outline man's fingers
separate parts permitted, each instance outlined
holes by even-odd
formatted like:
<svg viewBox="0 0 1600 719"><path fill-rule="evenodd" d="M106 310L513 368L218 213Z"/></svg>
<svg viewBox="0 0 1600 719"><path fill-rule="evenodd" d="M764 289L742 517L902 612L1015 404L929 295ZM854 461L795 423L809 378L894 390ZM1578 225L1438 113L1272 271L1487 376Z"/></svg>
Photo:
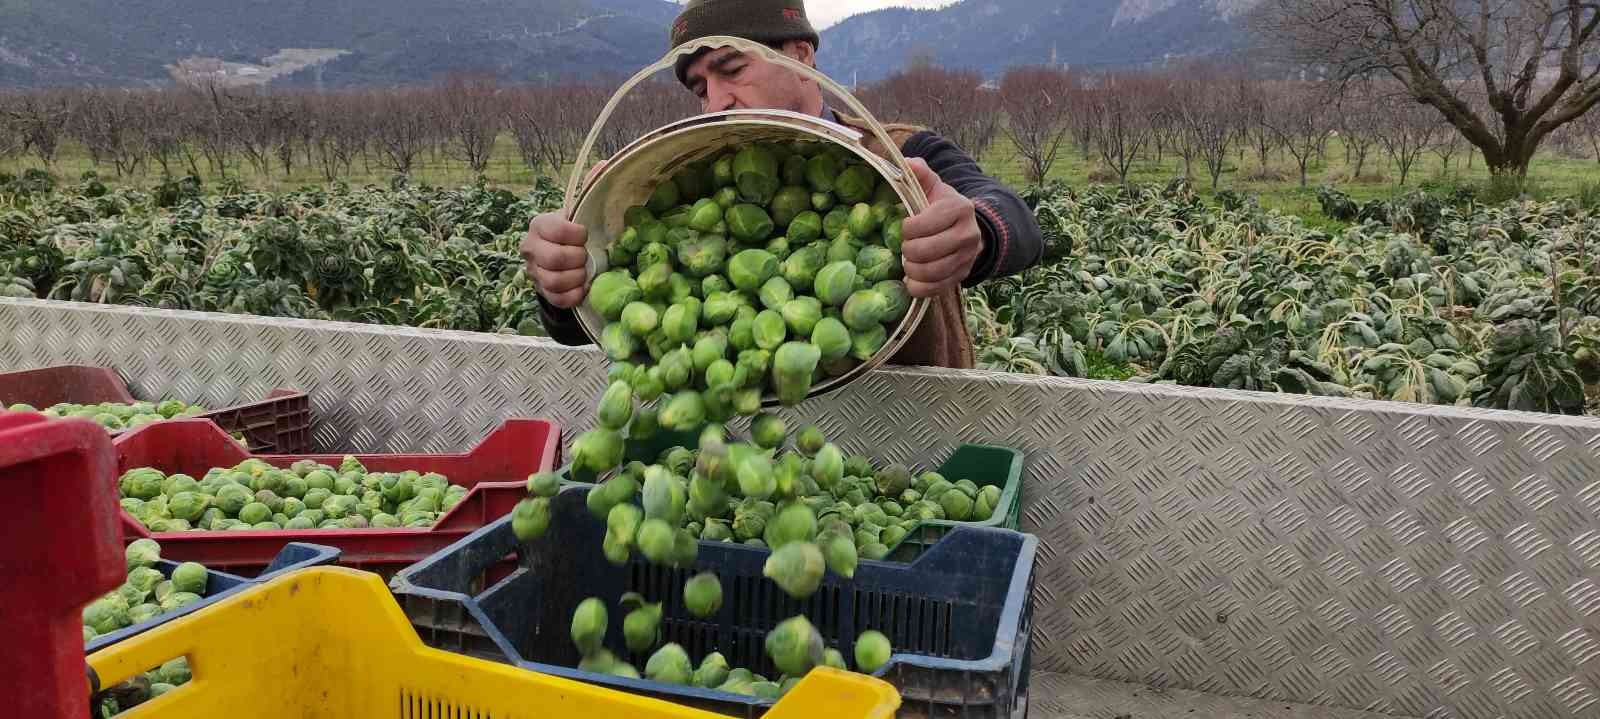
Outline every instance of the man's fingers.
<svg viewBox="0 0 1600 719"><path fill-rule="evenodd" d="M559 293L555 293L547 292L543 293L546 298L552 305L565 309L570 309L576 307L582 302L584 293L581 288Z"/></svg>
<svg viewBox="0 0 1600 719"><path fill-rule="evenodd" d="M931 236L947 229L960 220L962 207L960 201L945 201L931 204L920 213L902 219L902 236L908 238L919 238Z"/></svg>
<svg viewBox="0 0 1600 719"><path fill-rule="evenodd" d="M545 241L533 243L533 262L536 266L549 270L558 271L580 269L586 267L587 253L584 247L556 244Z"/></svg>
<svg viewBox="0 0 1600 719"><path fill-rule="evenodd" d="M587 236L586 229L581 225L567 221L557 213L546 213L535 218L530 225L530 235L534 235L554 244L582 247L586 242Z"/></svg>
<svg viewBox="0 0 1600 719"><path fill-rule="evenodd" d="M585 272L581 269L576 270L554 271L543 268L536 268L534 276L537 287L548 295L557 294L574 290L581 290L586 280Z"/></svg>
<svg viewBox="0 0 1600 719"><path fill-rule="evenodd" d="M919 157L907 158L907 163L911 167L913 175L921 187L925 196L931 200L935 189L942 181L937 174L929 167L924 159Z"/></svg>
<svg viewBox="0 0 1600 719"><path fill-rule="evenodd" d="M952 279L936 283L931 283L907 278L904 283L909 294L914 297L923 298L931 297L940 294L959 281Z"/></svg>
<svg viewBox="0 0 1600 719"><path fill-rule="evenodd" d="M936 283L958 275L957 279L964 279L964 271L969 271L975 255L962 249L934 260L925 262L912 262L904 264L904 274L909 279Z"/></svg>
<svg viewBox="0 0 1600 719"><path fill-rule="evenodd" d="M905 264L932 262L957 252L963 248L963 242L960 233L953 226L930 236L921 236L902 242L902 257Z"/></svg>

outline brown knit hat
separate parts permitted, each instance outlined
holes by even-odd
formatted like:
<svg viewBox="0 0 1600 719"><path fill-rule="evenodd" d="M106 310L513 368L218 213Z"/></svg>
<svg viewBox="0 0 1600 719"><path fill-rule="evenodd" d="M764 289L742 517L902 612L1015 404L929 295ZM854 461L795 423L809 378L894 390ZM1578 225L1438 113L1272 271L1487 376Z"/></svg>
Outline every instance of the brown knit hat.
<svg viewBox="0 0 1600 719"><path fill-rule="evenodd" d="M671 26L669 38L669 50L695 39L716 35L734 36L769 45L777 45L788 40L808 40L816 49L821 39L807 19L803 0L690 0ZM685 83L687 67L707 49L678 59L674 71L681 84Z"/></svg>

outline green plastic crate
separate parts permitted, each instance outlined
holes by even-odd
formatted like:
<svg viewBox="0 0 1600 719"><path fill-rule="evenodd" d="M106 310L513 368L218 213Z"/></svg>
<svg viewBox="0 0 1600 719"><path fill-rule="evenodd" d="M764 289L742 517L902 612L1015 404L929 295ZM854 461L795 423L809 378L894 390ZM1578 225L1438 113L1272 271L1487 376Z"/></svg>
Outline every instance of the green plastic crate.
<svg viewBox="0 0 1600 719"><path fill-rule="evenodd" d="M994 513L986 520L962 522L947 520L924 520L913 527L902 540L890 548L886 559L905 562L911 561L946 534L953 527L960 525L1018 529L1020 518L1022 473L1025 455L1019 450L1000 446L976 444L962 444L935 470L952 482L967 478L979 487L994 485L1001 486L1001 497ZM663 450L674 446L697 446L698 431L674 432L660 430L648 440L627 442L624 460L653 463ZM557 470L563 484L593 485L593 477L572 478L569 465Z"/></svg>

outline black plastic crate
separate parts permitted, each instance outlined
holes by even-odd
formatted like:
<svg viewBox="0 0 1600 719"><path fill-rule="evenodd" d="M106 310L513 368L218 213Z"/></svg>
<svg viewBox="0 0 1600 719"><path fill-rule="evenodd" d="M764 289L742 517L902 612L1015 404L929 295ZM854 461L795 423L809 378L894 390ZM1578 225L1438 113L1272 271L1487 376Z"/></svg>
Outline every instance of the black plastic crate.
<svg viewBox="0 0 1600 719"><path fill-rule="evenodd" d="M572 485L553 499L551 525L545 536L524 546L516 541L507 516L397 574L389 584L424 641L436 647L737 716L756 717L774 702L730 693L576 670L579 657L570 639L570 620L577 603L592 595L603 599L610 609L606 648L642 669L647 655L630 655L623 643L620 595L633 590L663 604L663 641L681 643L695 664L709 651L721 651L731 664L773 677L777 674L762 649L766 633L780 621L800 613L810 618L829 644L851 660L855 638L869 627L888 635L896 653L876 675L892 683L902 694L901 717L1011 717L1025 713L1031 627L1031 594L1038 538L1007 529L958 526L910 563L862 560L852 580L828 573L817 593L802 601L791 599L761 573L769 550L732 543L701 541L697 564L688 570L658 567L636 556L625 568L609 564L598 550L606 528L584 508L588 486ZM687 578L701 571L714 571L722 582L725 602L717 615L704 620L693 618L682 605L681 590Z"/></svg>

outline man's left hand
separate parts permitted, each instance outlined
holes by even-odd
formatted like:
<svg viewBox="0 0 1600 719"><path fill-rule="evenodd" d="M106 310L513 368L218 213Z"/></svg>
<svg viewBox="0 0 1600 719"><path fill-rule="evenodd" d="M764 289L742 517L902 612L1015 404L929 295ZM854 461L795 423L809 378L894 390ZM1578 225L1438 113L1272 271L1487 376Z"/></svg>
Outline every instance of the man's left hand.
<svg viewBox="0 0 1600 719"><path fill-rule="evenodd" d="M973 202L946 183L920 158L908 158L909 163L929 202L923 211L904 219L902 225L902 259L907 290L914 297L929 297L957 286L966 279L982 249L983 241Z"/></svg>

